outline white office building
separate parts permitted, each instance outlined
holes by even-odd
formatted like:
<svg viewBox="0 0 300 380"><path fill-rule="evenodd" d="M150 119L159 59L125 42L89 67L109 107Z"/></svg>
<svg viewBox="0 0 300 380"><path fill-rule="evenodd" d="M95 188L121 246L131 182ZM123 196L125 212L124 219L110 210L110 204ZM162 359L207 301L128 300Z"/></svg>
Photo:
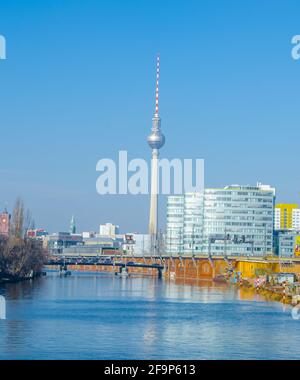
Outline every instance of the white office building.
<svg viewBox="0 0 300 380"><path fill-rule="evenodd" d="M104 236L112 237L113 239L118 233L119 235L119 227L120 226L109 223L105 223L107 224L101 224L99 230L99 235Z"/></svg>
<svg viewBox="0 0 300 380"><path fill-rule="evenodd" d="M183 247L183 240L184 218L185 212L184 208L185 198L184 196L169 196L167 200L167 222L166 235L165 246L166 252L170 254L174 253L174 254L178 253L180 254L184 252Z"/></svg>
<svg viewBox="0 0 300 380"><path fill-rule="evenodd" d="M280 230L281 228L281 209L275 207L274 210L274 230Z"/></svg>
<svg viewBox="0 0 300 380"><path fill-rule="evenodd" d="M292 212L292 229L295 230L299 231L300 229L300 210L298 207L297 209L293 209Z"/></svg>
<svg viewBox="0 0 300 380"><path fill-rule="evenodd" d="M148 234L128 233L124 235L123 250L123 252L128 255L139 256L149 255L150 254L151 244L151 236Z"/></svg>
<svg viewBox="0 0 300 380"><path fill-rule="evenodd" d="M244 186L234 185L216 189L205 189L203 194L186 194L182 196L172 196L168 198L167 210L166 252L170 254L193 254L202 253L212 255L230 255L253 256L272 255L273 245L274 205L275 190L269 186L258 184L255 186Z"/></svg>

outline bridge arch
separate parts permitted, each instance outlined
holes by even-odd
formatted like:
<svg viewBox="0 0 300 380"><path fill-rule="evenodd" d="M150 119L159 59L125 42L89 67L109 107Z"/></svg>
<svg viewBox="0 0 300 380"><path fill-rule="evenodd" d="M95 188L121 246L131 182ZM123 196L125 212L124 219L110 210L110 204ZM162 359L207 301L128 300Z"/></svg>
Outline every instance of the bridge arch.
<svg viewBox="0 0 300 380"><path fill-rule="evenodd" d="M207 261L206 260L204 261L201 260L199 264L199 275L202 277L213 277L213 271L210 263Z"/></svg>

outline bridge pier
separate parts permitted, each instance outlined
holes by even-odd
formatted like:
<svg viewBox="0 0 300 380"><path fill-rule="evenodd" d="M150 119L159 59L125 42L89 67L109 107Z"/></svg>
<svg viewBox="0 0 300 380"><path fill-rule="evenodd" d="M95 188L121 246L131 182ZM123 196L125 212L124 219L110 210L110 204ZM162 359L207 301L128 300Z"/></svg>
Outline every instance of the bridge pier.
<svg viewBox="0 0 300 380"><path fill-rule="evenodd" d="M67 264L63 264L65 265L60 265L60 271L67 271L68 269L68 268Z"/></svg>
<svg viewBox="0 0 300 380"><path fill-rule="evenodd" d="M60 269L59 272L60 276L64 275L65 277L72 274L70 273L72 272L68 271L68 267L67 264L62 264L64 265L60 265Z"/></svg>
<svg viewBox="0 0 300 380"><path fill-rule="evenodd" d="M158 271L158 278L161 279L162 277L162 269L159 268Z"/></svg>

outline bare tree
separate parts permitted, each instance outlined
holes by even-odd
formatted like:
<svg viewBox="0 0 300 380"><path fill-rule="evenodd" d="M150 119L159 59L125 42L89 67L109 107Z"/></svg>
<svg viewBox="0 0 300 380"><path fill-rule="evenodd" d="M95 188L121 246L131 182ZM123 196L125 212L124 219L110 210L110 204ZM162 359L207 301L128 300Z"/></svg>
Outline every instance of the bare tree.
<svg viewBox="0 0 300 380"><path fill-rule="evenodd" d="M10 228L10 237L13 239L21 240L20 239L24 238L24 204L20 197L16 199L15 205L13 210L11 223Z"/></svg>
<svg viewBox="0 0 300 380"><path fill-rule="evenodd" d="M0 277L3 276L11 277L17 279L24 278L41 271L46 259L46 251L44 250L40 241L33 239L27 238L26 233L28 229L32 228L33 224L33 220L29 210L25 211L24 204L22 200L19 197L16 201L12 216L10 234L9 238L0 238Z"/></svg>
<svg viewBox="0 0 300 380"><path fill-rule="evenodd" d="M35 224L33 219L32 216L31 211L27 209L25 213L24 222L24 230L23 232L25 236L27 235L27 231L31 229L34 229Z"/></svg>

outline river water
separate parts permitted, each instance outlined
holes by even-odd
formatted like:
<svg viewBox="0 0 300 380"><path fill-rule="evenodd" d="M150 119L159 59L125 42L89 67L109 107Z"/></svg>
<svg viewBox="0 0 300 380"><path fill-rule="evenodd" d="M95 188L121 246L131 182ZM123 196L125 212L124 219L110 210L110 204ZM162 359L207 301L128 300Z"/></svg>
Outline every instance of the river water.
<svg viewBox="0 0 300 380"><path fill-rule="evenodd" d="M206 282L182 282L162 280L149 277L138 277L122 278L108 274L85 274L73 273L71 277L61 278L55 273L48 273L46 277L17 284L0 285L0 294L6 298L6 320L0 320L0 359L300 359L300 320L291 317L291 308L275 302L270 302L248 291L233 288L225 285Z"/></svg>

